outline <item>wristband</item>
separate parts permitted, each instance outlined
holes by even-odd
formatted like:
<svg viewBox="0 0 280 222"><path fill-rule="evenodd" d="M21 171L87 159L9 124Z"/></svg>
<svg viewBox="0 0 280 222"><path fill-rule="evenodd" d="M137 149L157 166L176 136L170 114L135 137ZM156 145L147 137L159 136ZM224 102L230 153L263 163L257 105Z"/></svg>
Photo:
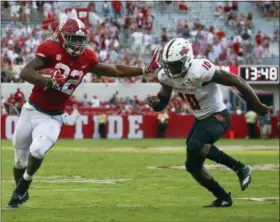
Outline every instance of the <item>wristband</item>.
<svg viewBox="0 0 280 222"><path fill-rule="evenodd" d="M158 96L159 100L160 98L160 103L155 107L153 107L154 111L161 111L167 106L169 102L169 98L167 97L162 96Z"/></svg>

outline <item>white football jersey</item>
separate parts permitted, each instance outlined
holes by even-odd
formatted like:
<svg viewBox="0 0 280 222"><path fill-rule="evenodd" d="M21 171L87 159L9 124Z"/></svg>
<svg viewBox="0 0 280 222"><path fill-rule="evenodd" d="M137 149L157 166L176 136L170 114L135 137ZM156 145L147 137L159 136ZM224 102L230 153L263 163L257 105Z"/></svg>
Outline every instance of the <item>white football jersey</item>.
<svg viewBox="0 0 280 222"><path fill-rule="evenodd" d="M194 59L190 68L185 76L181 78L169 78L162 68L158 73L158 78L161 83L168 86L172 87L174 92L178 94L182 99L187 101L189 105L190 109L197 119L203 119L215 113L226 109L223 99L219 84L213 83L208 83L212 78L215 72L216 68L209 60L205 59Z"/></svg>

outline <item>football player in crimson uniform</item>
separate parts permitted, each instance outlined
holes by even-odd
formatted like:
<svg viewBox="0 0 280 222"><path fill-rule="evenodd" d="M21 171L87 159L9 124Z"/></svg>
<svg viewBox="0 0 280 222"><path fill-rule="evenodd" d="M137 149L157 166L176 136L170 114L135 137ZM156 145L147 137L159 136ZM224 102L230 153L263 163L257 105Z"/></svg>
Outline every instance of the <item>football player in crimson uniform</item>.
<svg viewBox="0 0 280 222"><path fill-rule="evenodd" d="M158 78L162 86L157 96L153 96L149 98L149 105L156 111L160 111L164 109L168 103L173 90L184 100L188 102L189 106L196 118L195 122L188 136L186 143L186 150L187 154L185 166L187 170L199 184L209 190L217 199L205 207L228 207L232 205L231 194L226 192L213 178L206 170L203 166L205 159L208 159L224 165L236 172L240 182L241 191L244 191L248 186L251 180L251 168L236 160L217 148L214 144L228 129L230 125L230 115L223 102L222 94L218 84L235 87L251 102L255 109L260 115L264 115L269 112L272 108L262 104L252 88L241 78L225 71L216 68L215 65L206 59L198 59L194 58L191 44L187 40L180 38L176 38L169 41L164 48L162 55L163 67L158 73Z"/></svg>
<svg viewBox="0 0 280 222"><path fill-rule="evenodd" d="M53 40L48 40L39 45L37 50L36 57L29 62L22 70L20 74L22 79L34 85L32 92L27 103L23 106L21 114L17 123L13 139L13 144L15 148L15 161L13 170L16 183L16 187L8 204L9 209L18 207L29 198L28 190L33 176L39 168L45 155L51 147L53 147L59 135L65 115L64 109L67 102L76 88L81 82L83 77L88 71L98 75L116 77L129 77L143 75L153 72L159 67L158 60L159 51L156 50L148 67L133 67L122 65L109 65L99 63L96 55L91 49L87 48L88 37L85 25L78 19L67 19L58 29L56 38ZM48 78L37 72L45 68L59 69Z"/></svg>

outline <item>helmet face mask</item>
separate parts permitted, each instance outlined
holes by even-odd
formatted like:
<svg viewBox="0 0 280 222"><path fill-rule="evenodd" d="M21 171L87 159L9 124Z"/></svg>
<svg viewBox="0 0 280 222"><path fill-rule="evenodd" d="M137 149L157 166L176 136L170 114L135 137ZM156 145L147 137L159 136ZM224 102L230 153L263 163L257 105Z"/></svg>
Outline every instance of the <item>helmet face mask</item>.
<svg viewBox="0 0 280 222"><path fill-rule="evenodd" d="M87 44L88 39L87 36L81 35L75 35L71 33L68 33L62 32L61 35L64 41L63 44L63 46L68 53L72 56L76 56L81 54L82 53L84 49Z"/></svg>

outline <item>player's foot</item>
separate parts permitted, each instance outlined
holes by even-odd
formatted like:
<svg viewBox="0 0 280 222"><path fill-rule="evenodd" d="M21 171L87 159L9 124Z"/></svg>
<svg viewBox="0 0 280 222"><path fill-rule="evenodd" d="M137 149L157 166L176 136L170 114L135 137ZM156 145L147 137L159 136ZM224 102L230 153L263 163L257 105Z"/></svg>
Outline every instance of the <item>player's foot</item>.
<svg viewBox="0 0 280 222"><path fill-rule="evenodd" d="M252 178L252 172L251 168L248 165L243 168L237 171L237 174L239 179L241 190L243 191L248 187L251 182Z"/></svg>
<svg viewBox="0 0 280 222"><path fill-rule="evenodd" d="M222 199L217 199L210 204L209 205L205 205L203 206L204 208L211 207L231 207L233 203L232 201L231 194L232 193L228 193L228 196L226 198Z"/></svg>
<svg viewBox="0 0 280 222"><path fill-rule="evenodd" d="M9 202L7 206L7 208L18 208L18 207L29 199L29 195L28 190L32 180L28 181L27 181L22 178L21 178L18 183L15 189L12 194L11 200Z"/></svg>
<svg viewBox="0 0 280 222"><path fill-rule="evenodd" d="M19 208L21 204L22 204L28 200L29 199L29 195L28 192L25 192L25 194L21 195L19 193L13 192L11 199L8 204L7 207L8 208Z"/></svg>

